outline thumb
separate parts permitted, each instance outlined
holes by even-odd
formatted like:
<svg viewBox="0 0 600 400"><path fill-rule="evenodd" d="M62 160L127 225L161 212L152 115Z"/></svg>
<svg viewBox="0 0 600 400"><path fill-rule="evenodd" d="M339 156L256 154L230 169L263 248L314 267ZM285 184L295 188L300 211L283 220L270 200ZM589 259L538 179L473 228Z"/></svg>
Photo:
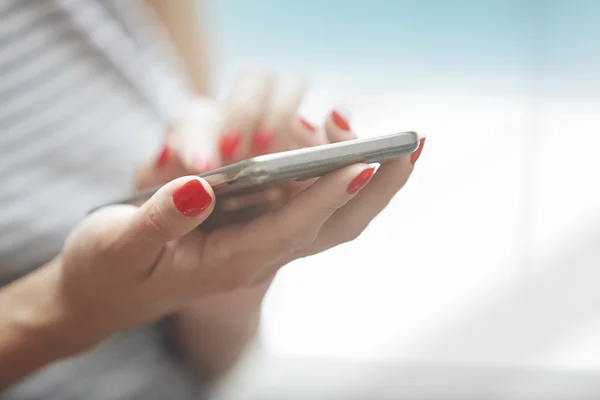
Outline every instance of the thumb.
<svg viewBox="0 0 600 400"><path fill-rule="evenodd" d="M123 234L121 243L126 249L134 254L155 257L159 254L165 244L186 234L193 230L209 216L214 208L214 192L208 183L201 178L194 176L189 176L176 179L161 187L147 202L142 205L132 217Z"/></svg>

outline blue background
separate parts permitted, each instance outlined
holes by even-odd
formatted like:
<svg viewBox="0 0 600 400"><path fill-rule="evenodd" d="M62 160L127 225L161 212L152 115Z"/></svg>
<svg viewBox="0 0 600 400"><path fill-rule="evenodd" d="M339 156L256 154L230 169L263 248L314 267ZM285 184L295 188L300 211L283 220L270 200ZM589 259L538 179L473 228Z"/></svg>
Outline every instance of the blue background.
<svg viewBox="0 0 600 400"><path fill-rule="evenodd" d="M275 69L294 69L310 75L338 68L341 74L360 76L365 80L391 79L402 84L417 84L424 89L442 86L461 86L465 89L479 91L549 91L580 95L600 93L600 1L482 1L464 0L456 1L332 0L275 1L271 0L222 0L214 3L221 65L230 73L250 63L267 65Z"/></svg>

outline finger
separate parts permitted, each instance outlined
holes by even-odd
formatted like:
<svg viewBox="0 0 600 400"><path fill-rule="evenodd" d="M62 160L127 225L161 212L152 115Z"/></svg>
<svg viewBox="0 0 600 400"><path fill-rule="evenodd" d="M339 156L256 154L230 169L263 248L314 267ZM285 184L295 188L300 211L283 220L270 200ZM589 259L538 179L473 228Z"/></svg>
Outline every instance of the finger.
<svg viewBox="0 0 600 400"><path fill-rule="evenodd" d="M356 139L356 135L352 130L349 121L351 120L348 112L339 108L331 111L328 115L325 122L325 131L329 142L334 143Z"/></svg>
<svg viewBox="0 0 600 400"><path fill-rule="evenodd" d="M293 136L293 148L300 148L316 146L329 143L323 131L317 128L315 124L300 116L295 117L290 124L290 131Z"/></svg>
<svg viewBox="0 0 600 400"><path fill-rule="evenodd" d="M272 83L271 78L265 71L249 71L241 74L235 81L232 89L225 103L225 127L219 140L220 155L225 163L230 163L249 157L251 146L251 137L257 129L263 115Z"/></svg>
<svg viewBox="0 0 600 400"><path fill-rule="evenodd" d="M176 155L176 153L170 145L166 143L156 152L154 157L144 162L137 171L135 180L137 189L143 189L155 186L171 180L181 176L186 175L186 168Z"/></svg>
<svg viewBox="0 0 600 400"><path fill-rule="evenodd" d="M232 212L241 210L255 205L264 204L268 206L276 206L282 202L284 198L284 188L282 187L275 186L267 188L263 191L242 196L236 196L222 200L219 205L219 210L226 212Z"/></svg>
<svg viewBox="0 0 600 400"><path fill-rule="evenodd" d="M198 174L215 168L220 162L216 149L218 137L223 130L225 118L223 111L215 101L202 98L195 101L188 106L185 111L175 122L167 140L174 150L175 156L180 159L188 174Z"/></svg>
<svg viewBox="0 0 600 400"><path fill-rule="evenodd" d="M214 194L207 182L200 178L187 176L173 180L161 188L145 203L138 209L123 234L121 244L127 251L142 257L153 259L159 254L165 244L190 232L200 224L210 215L214 208Z"/></svg>
<svg viewBox="0 0 600 400"><path fill-rule="evenodd" d="M271 91L268 97L262 120L258 129L254 134L252 140L252 150L254 154L263 154L272 152L289 150L291 148L292 136L289 127L293 117L295 116L305 94L307 85L303 79L295 76L281 76L274 80Z"/></svg>
<svg viewBox="0 0 600 400"><path fill-rule="evenodd" d="M255 220L246 227L242 242L259 258L260 263L267 264L284 257L309 244L316 238L321 228L334 213L342 207L364 187L372 175L373 169L365 164L355 164L331 173L319 179L310 187L298 195L286 205L278 210Z"/></svg>
<svg viewBox="0 0 600 400"><path fill-rule="evenodd" d="M335 213L324 226L318 239L304 255L314 254L342 243L348 242L355 239L367 226L387 205L408 180L413 170L414 165L409 155L401 158L385 162L378 170L367 187L363 190L344 207Z"/></svg>
<svg viewBox="0 0 600 400"><path fill-rule="evenodd" d="M164 143L152 158L144 162L137 172L136 177L136 188L141 189L151 187L167 182L181 176L192 174L199 174L214 169L218 165L219 161L216 156L216 140L223 127L223 114L214 101L203 98L199 98L188 104L168 126Z"/></svg>

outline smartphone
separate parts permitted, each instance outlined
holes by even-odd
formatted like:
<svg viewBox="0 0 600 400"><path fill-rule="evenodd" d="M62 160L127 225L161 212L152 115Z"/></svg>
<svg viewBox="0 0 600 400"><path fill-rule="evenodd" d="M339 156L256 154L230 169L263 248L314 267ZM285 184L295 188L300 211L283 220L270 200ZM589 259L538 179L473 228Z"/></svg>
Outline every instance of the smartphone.
<svg viewBox="0 0 600 400"><path fill-rule="evenodd" d="M288 180L300 181L319 177L330 172L355 163L380 163L390 159L400 157L414 152L419 147L419 135L415 132L404 132L366 139L359 139L283 152L259 156L248 159L198 175L206 180L212 187L217 198L223 198L251 194L263 190L271 185ZM155 187L137 193L129 197L114 201L109 204L139 204L150 198L160 187Z"/></svg>

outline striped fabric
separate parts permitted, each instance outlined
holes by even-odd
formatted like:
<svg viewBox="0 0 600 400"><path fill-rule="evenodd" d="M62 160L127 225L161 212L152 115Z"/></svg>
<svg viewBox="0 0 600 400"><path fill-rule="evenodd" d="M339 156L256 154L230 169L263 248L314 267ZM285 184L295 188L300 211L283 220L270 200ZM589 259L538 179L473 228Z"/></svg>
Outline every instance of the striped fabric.
<svg viewBox="0 0 600 400"><path fill-rule="evenodd" d="M180 68L146 5L138 0L1 0L0 5L0 285L17 278L45 262L58 252L68 232L90 208L129 191L135 166L144 158L155 152L160 142L164 123L190 96ZM156 327L148 327L113 338L92 352L76 359L59 363L43 370L18 385L2 398L15 399L180 399L195 398L195 388L164 344L164 334Z"/></svg>

